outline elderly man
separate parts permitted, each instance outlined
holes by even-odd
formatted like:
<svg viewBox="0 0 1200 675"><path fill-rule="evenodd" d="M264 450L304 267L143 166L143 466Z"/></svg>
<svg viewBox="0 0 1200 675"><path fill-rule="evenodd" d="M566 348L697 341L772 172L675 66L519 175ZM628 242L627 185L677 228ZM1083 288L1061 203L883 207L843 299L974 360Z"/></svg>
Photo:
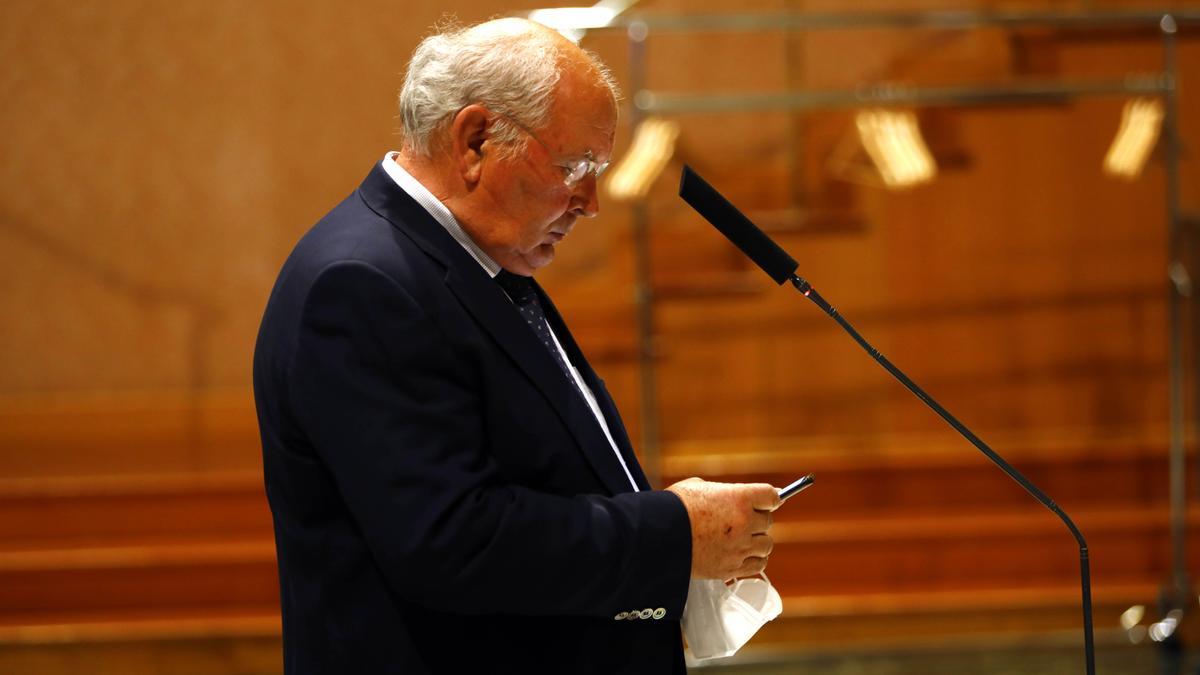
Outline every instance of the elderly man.
<svg viewBox="0 0 1200 675"><path fill-rule="evenodd" d="M254 384L263 445L266 488L274 518L279 563L286 672L347 674L505 672L601 673L684 672L679 622L691 578L727 578L763 570L772 544L767 532L778 498L772 486L720 484L691 479L657 492L648 486L611 399L546 296L529 276L552 261L556 246L581 218L598 213L596 181L611 155L618 111L611 76L595 58L543 26L510 18L429 37L416 49L399 99L405 132L402 152L387 154L362 184L303 237L287 260L269 300L255 352Z"/></svg>

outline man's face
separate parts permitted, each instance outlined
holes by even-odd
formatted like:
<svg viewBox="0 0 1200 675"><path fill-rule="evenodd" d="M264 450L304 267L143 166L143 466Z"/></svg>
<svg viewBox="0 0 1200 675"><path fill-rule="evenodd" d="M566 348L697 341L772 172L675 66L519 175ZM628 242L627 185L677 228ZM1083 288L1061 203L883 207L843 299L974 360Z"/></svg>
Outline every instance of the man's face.
<svg viewBox="0 0 1200 675"><path fill-rule="evenodd" d="M483 216L489 220L479 228L482 247L503 267L517 274L530 275L553 260L556 246L573 228L578 217L594 217L599 211L596 178L591 172L572 186L564 183L566 172L561 166L588 157L599 163L607 162L611 154L616 126L616 109L607 89L589 82L579 82L564 72L551 113L550 120L543 128L520 132L524 139L506 156L496 150L485 164L479 187L486 192L491 208Z"/></svg>

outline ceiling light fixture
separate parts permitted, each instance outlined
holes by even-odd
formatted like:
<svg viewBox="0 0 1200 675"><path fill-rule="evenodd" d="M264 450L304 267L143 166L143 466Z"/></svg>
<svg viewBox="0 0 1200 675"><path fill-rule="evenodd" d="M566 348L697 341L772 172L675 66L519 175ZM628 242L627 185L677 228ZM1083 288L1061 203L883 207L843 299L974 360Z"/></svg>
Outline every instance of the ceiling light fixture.
<svg viewBox="0 0 1200 675"><path fill-rule="evenodd" d="M1159 98L1137 98L1127 102L1124 106L1120 126L1108 151L1104 160L1104 171L1112 176L1129 180L1137 178L1143 169L1156 144L1162 127L1163 115L1163 104Z"/></svg>

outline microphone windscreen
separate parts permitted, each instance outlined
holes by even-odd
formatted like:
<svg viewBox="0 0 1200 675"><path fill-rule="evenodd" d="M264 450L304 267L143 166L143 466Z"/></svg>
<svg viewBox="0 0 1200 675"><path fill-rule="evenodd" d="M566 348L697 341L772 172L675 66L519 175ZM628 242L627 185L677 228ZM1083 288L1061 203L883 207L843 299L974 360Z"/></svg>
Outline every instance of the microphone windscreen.
<svg viewBox="0 0 1200 675"><path fill-rule="evenodd" d="M685 164L682 174L679 193L682 199L715 227L778 284L783 284L791 278L798 266L796 261L692 169Z"/></svg>

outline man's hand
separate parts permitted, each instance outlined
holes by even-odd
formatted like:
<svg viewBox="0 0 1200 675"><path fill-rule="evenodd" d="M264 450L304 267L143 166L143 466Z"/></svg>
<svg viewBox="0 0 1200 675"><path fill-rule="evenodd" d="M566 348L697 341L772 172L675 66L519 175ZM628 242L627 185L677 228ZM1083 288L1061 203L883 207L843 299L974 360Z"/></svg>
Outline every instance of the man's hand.
<svg viewBox="0 0 1200 675"><path fill-rule="evenodd" d="M771 523L771 512L781 504L776 489L768 484L737 484L710 482L697 478L689 478L665 488L678 496L686 507L691 524L692 546L692 577L719 579L754 576L764 570L774 542L767 533Z"/></svg>

